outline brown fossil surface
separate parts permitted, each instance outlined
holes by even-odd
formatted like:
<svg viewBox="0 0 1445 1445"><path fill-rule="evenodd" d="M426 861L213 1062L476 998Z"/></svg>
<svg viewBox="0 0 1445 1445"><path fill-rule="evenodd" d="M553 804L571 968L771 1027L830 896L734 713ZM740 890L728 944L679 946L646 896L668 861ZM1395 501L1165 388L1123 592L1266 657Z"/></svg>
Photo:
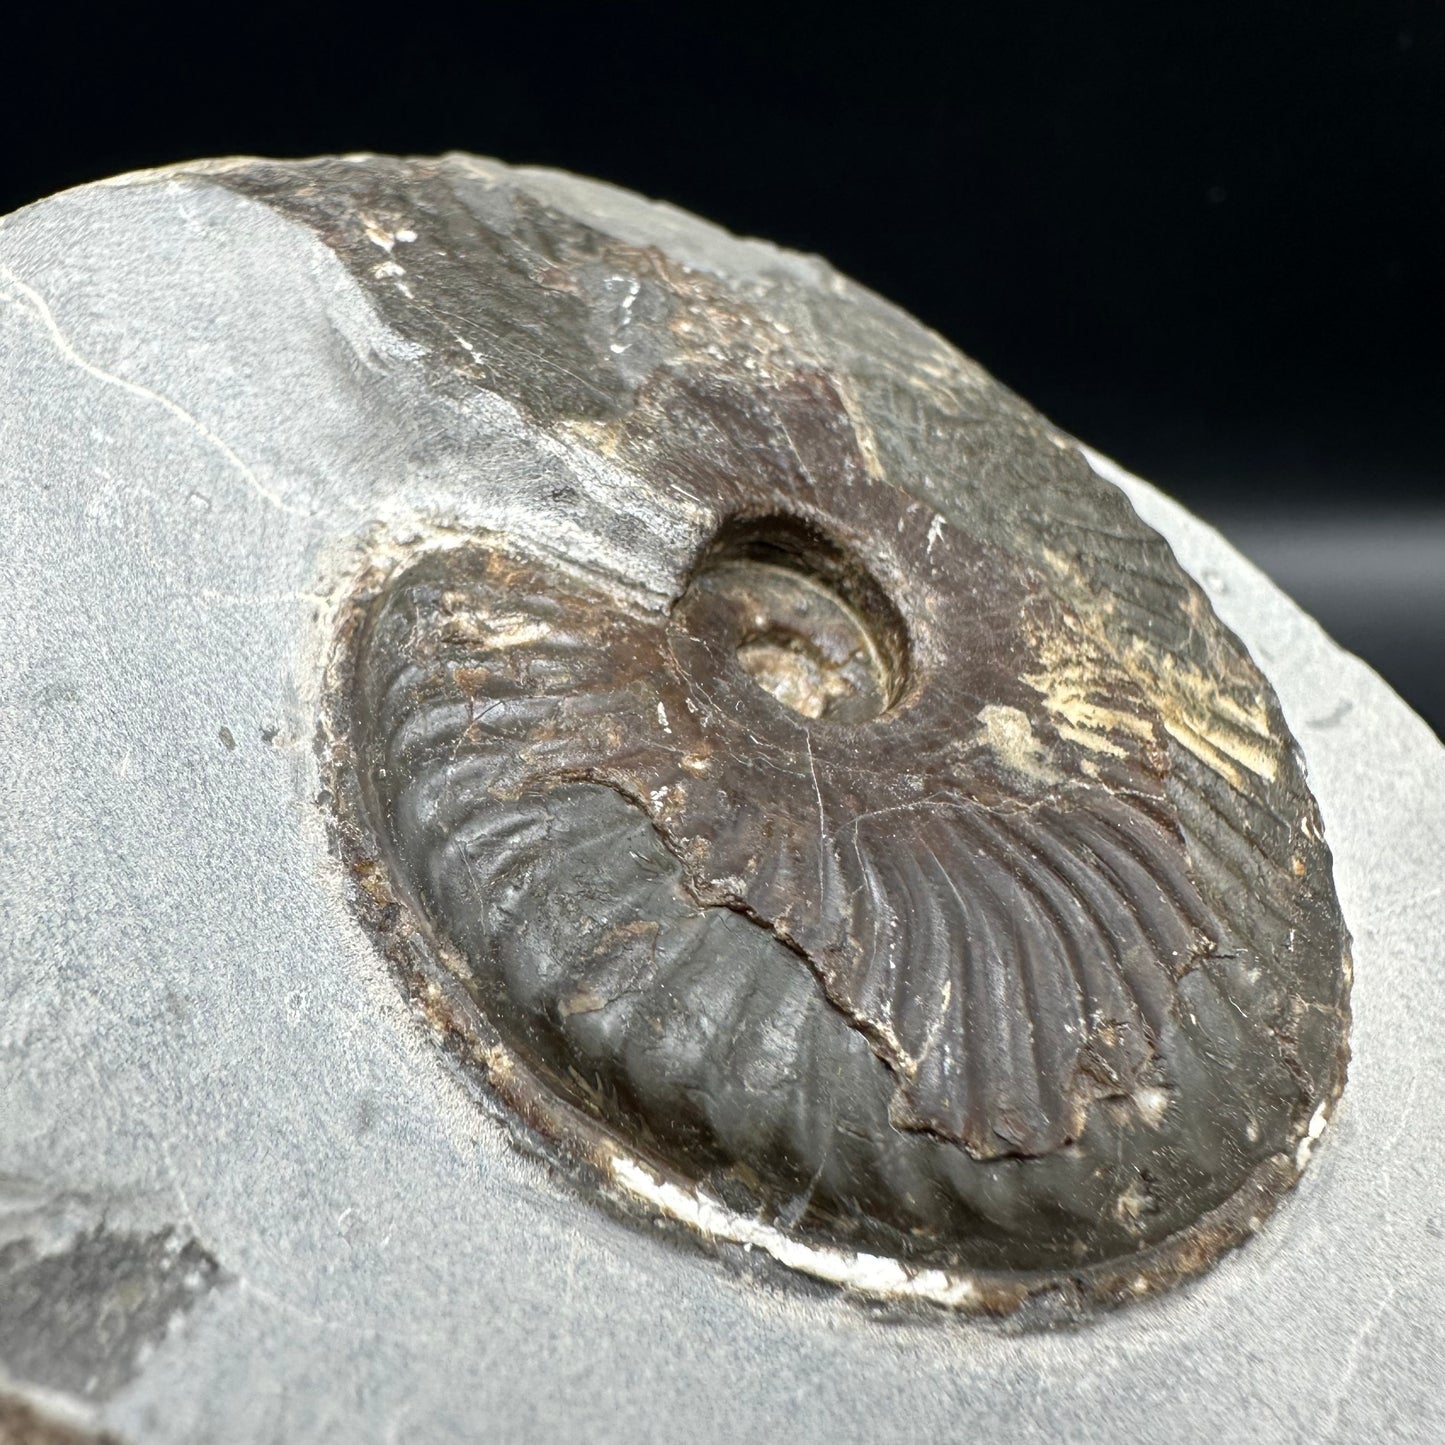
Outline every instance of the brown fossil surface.
<svg viewBox="0 0 1445 1445"><path fill-rule="evenodd" d="M418 466L466 420L497 524L463 531L427 516L380 528L335 643L325 738L340 840L365 914L440 1028L534 1141L589 1191L856 1287L987 1310L1110 1302L1174 1282L1256 1229L1299 1173L1344 1082L1350 962L1318 813L1270 685L1165 545L1071 442L932 332L828 269L591 183L461 157L233 163L217 179L304 222L347 263L412 354L437 405L435 434L417 435Z"/></svg>

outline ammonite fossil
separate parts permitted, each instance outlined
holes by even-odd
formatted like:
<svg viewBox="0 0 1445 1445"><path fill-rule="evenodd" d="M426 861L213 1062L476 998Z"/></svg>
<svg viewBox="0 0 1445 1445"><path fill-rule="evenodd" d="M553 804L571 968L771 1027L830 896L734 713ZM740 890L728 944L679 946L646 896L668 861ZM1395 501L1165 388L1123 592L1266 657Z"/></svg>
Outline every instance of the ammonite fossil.
<svg viewBox="0 0 1445 1445"><path fill-rule="evenodd" d="M326 738L340 836L365 910L432 1018L528 1137L598 1196L859 1289L986 1310L1122 1300L1192 1273L1257 1227L1298 1174L1344 1081L1349 955L1317 812L1271 687L1158 537L1072 443L938 337L829 269L598 186L455 158L235 165L219 179L308 222L347 261L445 401L514 453L484 528L426 517L382 519L336 641Z"/></svg>

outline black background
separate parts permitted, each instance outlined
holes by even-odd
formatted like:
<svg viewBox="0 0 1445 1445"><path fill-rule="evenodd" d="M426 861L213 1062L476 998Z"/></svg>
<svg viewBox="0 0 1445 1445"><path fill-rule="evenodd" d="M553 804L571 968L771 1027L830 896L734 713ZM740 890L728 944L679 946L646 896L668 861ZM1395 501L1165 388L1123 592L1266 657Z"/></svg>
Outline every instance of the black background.
<svg viewBox="0 0 1445 1445"><path fill-rule="evenodd" d="M1170 491L1252 553L1342 641L1370 659L1439 730L1445 729L1445 286L1445 5L1407 0L1099 3L994 0L934 6L507 5L295 12L274 22L242 8L165 15L48 13L1 21L0 102L12 132L0 181L0 211L106 174L205 154L469 150L598 175L829 259L936 327L1069 430Z"/></svg>

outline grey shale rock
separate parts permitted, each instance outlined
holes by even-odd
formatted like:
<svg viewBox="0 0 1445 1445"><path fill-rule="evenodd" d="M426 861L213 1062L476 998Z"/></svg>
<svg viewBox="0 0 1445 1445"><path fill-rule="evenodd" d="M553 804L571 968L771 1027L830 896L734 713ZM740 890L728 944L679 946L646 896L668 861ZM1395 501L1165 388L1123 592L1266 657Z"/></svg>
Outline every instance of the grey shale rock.
<svg viewBox="0 0 1445 1445"><path fill-rule="evenodd" d="M1056 431L934 335L825 267L591 181L468 158L366 159L206 162L83 188L28 208L0 226L0 471L11 582L0 597L5 1012L0 1023L0 1397L71 1426L139 1440L995 1436L1020 1439L1428 1439L1442 1402L1442 958L1445 752L1416 717L1202 524Z"/></svg>

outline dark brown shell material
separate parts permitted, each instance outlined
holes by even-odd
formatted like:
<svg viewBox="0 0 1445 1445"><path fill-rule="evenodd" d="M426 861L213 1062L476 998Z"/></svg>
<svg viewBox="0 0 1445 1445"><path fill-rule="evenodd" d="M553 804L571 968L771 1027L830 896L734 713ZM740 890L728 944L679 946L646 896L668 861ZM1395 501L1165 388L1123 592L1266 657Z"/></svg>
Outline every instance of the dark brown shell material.
<svg viewBox="0 0 1445 1445"><path fill-rule="evenodd" d="M930 332L823 268L589 184L455 158L240 165L220 179L311 225L356 274L450 415L511 438L513 460L478 467L498 523L439 545L385 549L343 617L328 734L344 837L372 917L442 1023L539 1140L590 1186L857 1288L1000 1310L1036 1295L1112 1301L1193 1272L1258 1225L1300 1169L1343 1082L1349 959L1317 811L1271 688L1163 543L1063 437Z"/></svg>

